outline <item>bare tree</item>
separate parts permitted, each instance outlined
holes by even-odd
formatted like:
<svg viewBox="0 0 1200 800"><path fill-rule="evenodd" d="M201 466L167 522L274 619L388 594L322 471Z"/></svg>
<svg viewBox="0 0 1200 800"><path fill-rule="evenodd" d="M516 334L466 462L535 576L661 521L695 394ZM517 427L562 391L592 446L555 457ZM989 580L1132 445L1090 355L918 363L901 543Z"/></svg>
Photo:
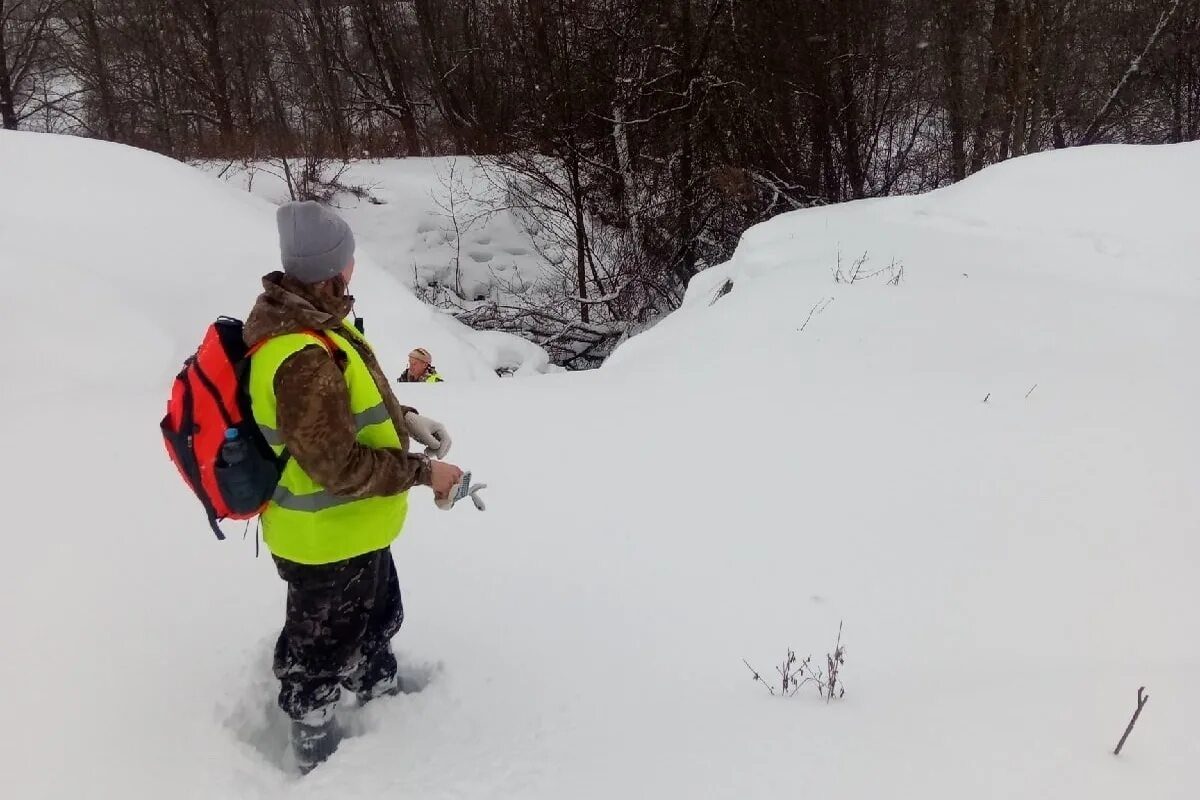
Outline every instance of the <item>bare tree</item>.
<svg viewBox="0 0 1200 800"><path fill-rule="evenodd" d="M38 85L46 80L50 67L50 51L51 23L59 11L61 0L0 0L0 124L4 129L16 130L21 122L36 111L27 107L35 95Z"/></svg>
<svg viewBox="0 0 1200 800"><path fill-rule="evenodd" d="M1084 145L1093 144L1098 140L1102 130L1117 105L1128 91L1131 85L1141 72L1145 61L1155 49L1173 19L1183 4L1183 0L1170 0L1170 4L1162 13L1156 26L1153 30L1140 53L1133 58L1120 80L1079 138L1079 143Z"/></svg>
<svg viewBox="0 0 1200 800"><path fill-rule="evenodd" d="M677 306L694 274L729 257L744 229L780 213L851 199L936 189L1010 157L1074 144L1180 142L1200 137L1200 0L662 0L76 0L0 0L0 121L85 133L187 158L215 157L288 165L298 195L321 173L301 165L342 163L346 158L457 153L481 158L506 207L542 230L543 278L519 286L441 287L446 299L475 325L522 331L534 341L550 342L561 364L592 366L620 341ZM480 293L496 301L479 307Z"/></svg>

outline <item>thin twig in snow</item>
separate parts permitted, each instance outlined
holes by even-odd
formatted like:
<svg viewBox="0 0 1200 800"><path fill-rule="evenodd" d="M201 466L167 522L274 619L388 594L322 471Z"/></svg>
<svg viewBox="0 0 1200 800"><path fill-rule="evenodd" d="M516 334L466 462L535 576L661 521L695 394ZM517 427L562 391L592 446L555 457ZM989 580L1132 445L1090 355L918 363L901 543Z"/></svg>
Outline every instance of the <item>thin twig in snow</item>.
<svg viewBox="0 0 1200 800"><path fill-rule="evenodd" d="M744 658L743 662L751 672L754 680L762 684L773 697L775 695L775 691Z"/></svg>
<svg viewBox="0 0 1200 800"><path fill-rule="evenodd" d="M1114 755L1119 755L1126 741L1133 729L1144 707L1150 698L1148 694L1145 694L1145 686L1138 688L1137 702L1137 706L1129 723L1126 729L1114 751Z"/></svg>
<svg viewBox="0 0 1200 800"><path fill-rule="evenodd" d="M830 298L824 298L813 306L803 324L798 328L798 332L803 332L814 316L823 312L833 300L831 296Z"/></svg>

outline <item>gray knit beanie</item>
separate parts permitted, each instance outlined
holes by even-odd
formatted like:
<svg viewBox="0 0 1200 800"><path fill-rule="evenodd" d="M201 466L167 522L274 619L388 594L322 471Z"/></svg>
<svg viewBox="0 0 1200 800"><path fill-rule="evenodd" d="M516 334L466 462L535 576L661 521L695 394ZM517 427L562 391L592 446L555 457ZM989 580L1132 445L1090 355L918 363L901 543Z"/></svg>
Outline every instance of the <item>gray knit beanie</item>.
<svg viewBox="0 0 1200 800"><path fill-rule="evenodd" d="M329 279L341 273L352 261L355 249L355 241L349 225L335 213L315 201L288 202L278 209L277 216L282 266L285 273L306 284L315 284Z"/></svg>

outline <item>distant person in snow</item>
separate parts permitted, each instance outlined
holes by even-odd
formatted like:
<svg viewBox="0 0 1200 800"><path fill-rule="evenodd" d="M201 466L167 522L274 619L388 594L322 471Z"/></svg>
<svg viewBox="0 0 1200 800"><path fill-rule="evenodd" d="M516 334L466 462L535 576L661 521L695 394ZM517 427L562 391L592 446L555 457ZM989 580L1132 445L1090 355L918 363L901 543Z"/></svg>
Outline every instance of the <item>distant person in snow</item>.
<svg viewBox="0 0 1200 800"><path fill-rule="evenodd" d="M409 365L397 381L401 383L438 383L444 381L432 364L432 357L428 350L421 348L416 348L409 355Z"/></svg>
<svg viewBox="0 0 1200 800"><path fill-rule="evenodd" d="M270 273L243 330L246 344L252 348L249 388L254 419L277 454L287 458L277 490L262 514L264 540L287 587L286 617L275 647L274 672L281 684L278 703L291 719L291 743L300 769L306 773L335 751L343 735L333 714L343 687L357 695L359 705L400 690L391 640L403 624L403 611L396 569L389 547L402 530L411 486L431 486L436 499L453 497L464 475L458 467L429 457L444 458L452 443L444 427L398 402L369 343L347 320L355 300L347 291L354 269L354 238L346 221L312 201L287 203L276 213L283 271ZM409 452L410 437L428 446L425 454Z"/></svg>

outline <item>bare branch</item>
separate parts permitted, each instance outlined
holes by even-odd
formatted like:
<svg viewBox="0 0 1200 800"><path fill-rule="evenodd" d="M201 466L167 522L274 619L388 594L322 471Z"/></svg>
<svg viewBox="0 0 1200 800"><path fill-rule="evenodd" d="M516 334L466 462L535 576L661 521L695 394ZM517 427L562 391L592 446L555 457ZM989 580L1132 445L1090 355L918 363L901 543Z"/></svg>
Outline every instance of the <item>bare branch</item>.
<svg viewBox="0 0 1200 800"><path fill-rule="evenodd" d="M1149 694L1145 694L1145 686L1138 688L1137 699L1137 706L1128 725L1113 752L1115 755L1119 755L1134 727L1144 707L1150 698Z"/></svg>

